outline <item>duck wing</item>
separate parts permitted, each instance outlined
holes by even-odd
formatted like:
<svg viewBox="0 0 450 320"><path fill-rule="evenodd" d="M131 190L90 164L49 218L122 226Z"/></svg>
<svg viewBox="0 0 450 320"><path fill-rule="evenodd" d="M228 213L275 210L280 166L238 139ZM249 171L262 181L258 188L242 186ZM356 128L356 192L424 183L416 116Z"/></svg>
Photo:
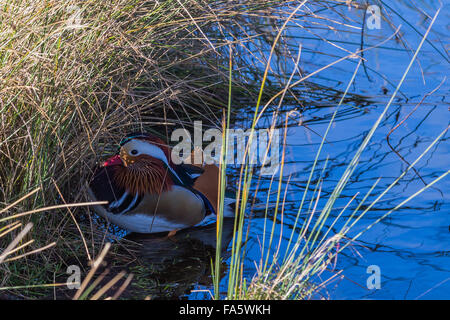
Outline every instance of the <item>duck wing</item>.
<svg viewBox="0 0 450 320"><path fill-rule="evenodd" d="M205 216L208 216L210 214L216 214L216 208L211 201L211 199L200 190L194 187L196 182L205 172L204 168L199 166L188 164L179 164L181 165L176 165L171 168L170 167L168 171L175 185L181 186L191 191L192 192L203 201L206 212L205 211Z"/></svg>

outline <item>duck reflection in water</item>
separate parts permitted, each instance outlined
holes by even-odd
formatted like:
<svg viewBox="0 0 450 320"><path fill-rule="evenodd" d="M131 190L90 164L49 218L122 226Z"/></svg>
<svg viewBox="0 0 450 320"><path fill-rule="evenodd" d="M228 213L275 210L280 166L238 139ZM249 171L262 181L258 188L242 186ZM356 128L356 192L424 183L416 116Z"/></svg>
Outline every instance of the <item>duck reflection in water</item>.
<svg viewBox="0 0 450 320"><path fill-rule="evenodd" d="M154 299L179 299L187 296L194 289L204 286L209 288L212 284L211 271L211 261L214 261L216 250L216 223L208 225L181 230L171 237L167 237L163 234L143 234L131 233L124 238L132 243L126 246L126 255L134 258L125 266L134 276L133 280L121 297L127 299L143 299L147 297ZM227 259L229 253L227 249L232 239L233 234L234 218L227 218L223 219L222 243L221 248L223 261ZM223 263L221 279L226 271L226 264Z"/></svg>

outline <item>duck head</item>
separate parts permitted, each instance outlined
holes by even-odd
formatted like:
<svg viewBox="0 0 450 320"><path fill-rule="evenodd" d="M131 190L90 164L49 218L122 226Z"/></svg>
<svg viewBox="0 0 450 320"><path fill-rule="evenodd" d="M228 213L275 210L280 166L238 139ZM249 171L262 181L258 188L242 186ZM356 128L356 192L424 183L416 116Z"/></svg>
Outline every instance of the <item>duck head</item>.
<svg viewBox="0 0 450 320"><path fill-rule="evenodd" d="M113 178L119 187L123 188L133 194L137 194L142 195L146 193L157 194L170 190L174 182L171 177L174 173L173 164L171 161L169 148L166 143L157 137L144 133L138 133L136 134L131 134L120 141L119 154L112 157L103 163L103 167L113 167L114 174Z"/></svg>

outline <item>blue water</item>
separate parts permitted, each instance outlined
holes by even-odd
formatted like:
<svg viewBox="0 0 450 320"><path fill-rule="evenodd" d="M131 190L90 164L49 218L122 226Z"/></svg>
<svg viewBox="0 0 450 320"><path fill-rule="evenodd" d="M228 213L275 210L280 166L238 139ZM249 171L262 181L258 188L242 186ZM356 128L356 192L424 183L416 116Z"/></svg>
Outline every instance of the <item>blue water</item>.
<svg viewBox="0 0 450 320"><path fill-rule="evenodd" d="M322 275L324 279L341 270L341 277L313 298L347 299L450 299L450 206L448 200L449 181L448 176L363 234L353 245L338 255L334 268ZM353 196L359 194L343 216L347 217L377 179L382 178L367 202L369 203L398 177L408 165L405 161L412 163L449 124L449 81L445 78L449 73L448 39L450 6L445 4L429 36L394 101L363 154L357 168L336 204L327 226ZM361 142L379 116L407 67L430 21L423 12L432 17L439 6L439 1L416 1L413 8L409 2L388 0L384 2L384 8L396 26L401 25L403 44L392 39L364 53L365 65L360 67L349 93L365 96L360 102L350 101L341 106L318 161L316 172L307 200L311 198L313 188L328 156L318 210L323 206ZM298 110L291 114L287 133L286 154L282 191L287 190L283 215L278 215L274 237L276 245L281 237L280 251L285 250L316 152L340 95L328 90L319 91L311 86L309 95L303 95L303 105L284 105L279 117L283 123L286 112ZM197 238L204 244L214 243L215 231L182 232L192 243L181 242L177 245L166 241L147 239L147 252L141 255L147 263L161 265L165 277L159 277L161 291L148 293L158 296L194 299L209 299L212 288L209 274L211 257L204 255ZM276 56L273 66L284 65L285 69L293 71L297 48L302 44L302 52L299 66L302 72L310 73L360 48L362 12L347 11L349 22L354 28L336 25L337 29L347 32L314 29L315 35L291 23L287 32L292 37L289 43L294 60ZM449 169L449 138L447 133L441 140L415 167L419 176L412 170L371 209L349 233L348 238L355 235L402 201ZM250 231L246 247L244 275L251 280L256 271L254 264L260 262L264 223L270 231L272 209L267 220L262 216L271 179L262 179L252 219L247 220ZM345 89L358 63L357 59L350 59L330 67L311 78L312 82L341 91ZM384 19L379 30L365 30L364 47L369 47L380 43L393 34L394 30ZM366 268L371 265L379 266L381 273L381 288L369 290L365 284L369 276ZM420 105L399 127L392 131L416 106L424 96L437 88L436 92L426 98ZM253 117L252 108L244 112L237 123L244 124ZM390 143L404 160L395 154L387 144L386 137L390 133ZM225 271L221 288L225 292L227 276ZM330 43L316 40L317 36L325 37ZM270 199L270 208L274 208L275 194ZM233 184L236 178L231 171L229 179ZM225 234L228 242L232 236L227 230ZM231 251L228 245L225 256ZM306 89L308 93L308 84L302 84ZM276 191L277 182L271 191Z"/></svg>
<svg viewBox="0 0 450 320"><path fill-rule="evenodd" d="M353 246L339 255L334 269L328 276L342 269L342 277L317 296L335 299L450 299L450 208L448 200L449 181L448 176L363 234ZM449 8L447 4L442 10L428 38L397 96L361 158L359 165L337 203L335 214L358 192L356 203L364 196L376 179L382 178L368 202L385 189L408 165L390 149L386 141L388 133L412 111L425 95L437 88L390 136L390 143L405 160L412 163L449 124L449 103L447 95L450 88L448 81L449 59L445 49L448 45L448 24ZM317 208L323 205L365 136L382 111L403 74L421 39L420 35L404 21L389 10L396 25L402 24L403 38L410 50L392 40L385 43L382 48L373 49L364 53L366 73L361 65L350 92L370 97L370 103L360 106L341 105L341 112L333 126L319 160L317 172L322 170L326 157L330 158L325 174L322 199ZM286 247L311 166L334 106L311 108L287 107L287 112L296 108L302 111L302 116L292 115L287 135L285 184L290 176L282 226L279 214L275 240L282 234L281 253ZM449 154L448 133L443 138L415 167L422 180L413 172L408 173L354 228L347 236L355 235L402 201L449 169ZM310 36L307 32L293 28L289 33L298 37L298 42L291 45L295 48L302 43L301 69L311 72L338 59L348 53L327 43L304 38ZM357 60L349 60L327 69L312 79L317 83L344 90L357 64ZM250 222L251 231L247 245L246 265L245 275L251 278L255 271L254 263L260 261L264 220L256 218ZM424 35L430 19L424 20L424 15L400 1L386 1L389 5ZM326 31L321 36L351 52L360 47L360 32L337 33ZM375 45L394 32L383 20L380 30L366 30L365 47ZM381 273L381 288L369 290L366 285L369 275L366 268L371 265L379 266ZM434 1L422 1L422 7L432 18L439 4ZM264 204L266 193L260 191L259 196ZM266 181L261 188L268 188L270 182ZM297 125L301 119L308 127ZM324 56L316 52L328 52ZM334 220L331 216L328 225Z"/></svg>

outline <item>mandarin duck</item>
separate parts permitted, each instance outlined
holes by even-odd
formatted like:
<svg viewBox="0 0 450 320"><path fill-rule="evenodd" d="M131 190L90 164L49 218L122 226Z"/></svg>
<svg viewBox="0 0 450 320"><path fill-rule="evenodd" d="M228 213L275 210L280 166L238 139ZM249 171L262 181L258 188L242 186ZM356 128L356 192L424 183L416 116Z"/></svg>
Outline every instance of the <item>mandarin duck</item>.
<svg viewBox="0 0 450 320"><path fill-rule="evenodd" d="M216 165L191 165L185 164L175 165L172 161L169 146L162 140L155 136L145 133L128 134L120 143L119 153L95 168L92 180L88 183L87 191L90 198L95 201L109 201L106 205L94 206L95 212L112 223L128 231L140 233L149 233L168 232L171 236L178 230L194 226L204 225L216 218L218 205L219 169ZM233 199L225 198L223 217L234 217Z"/></svg>

